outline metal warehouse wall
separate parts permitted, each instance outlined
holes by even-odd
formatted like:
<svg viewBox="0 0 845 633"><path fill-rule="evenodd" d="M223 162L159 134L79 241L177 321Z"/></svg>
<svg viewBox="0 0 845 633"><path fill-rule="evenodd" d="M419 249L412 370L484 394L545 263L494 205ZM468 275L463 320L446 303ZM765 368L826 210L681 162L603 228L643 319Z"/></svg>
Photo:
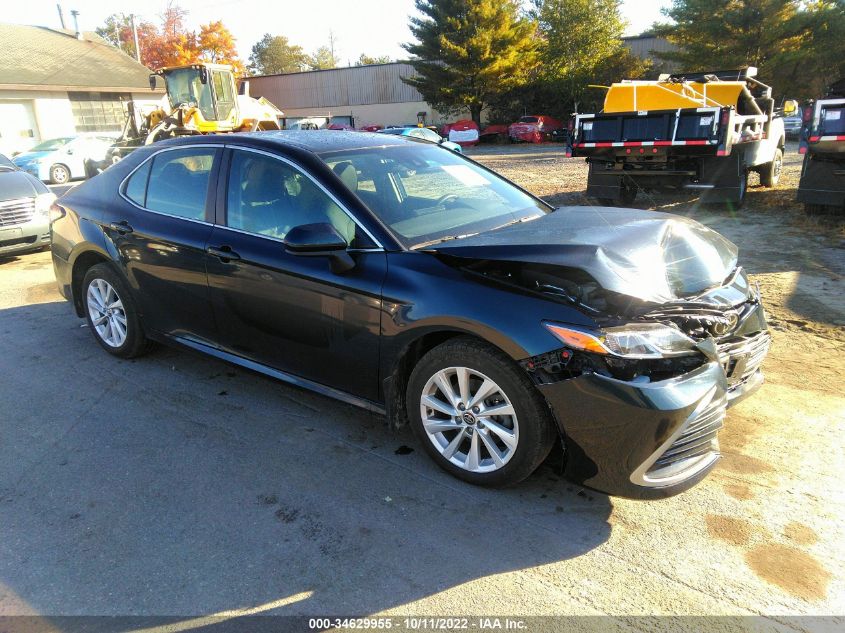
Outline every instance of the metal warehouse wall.
<svg viewBox="0 0 845 633"><path fill-rule="evenodd" d="M672 52L678 49L677 47L664 38L651 36L634 36L623 38L623 41L633 54L641 58L653 58L655 52Z"/></svg>
<svg viewBox="0 0 845 633"><path fill-rule="evenodd" d="M415 74L413 67L406 63L384 64L249 78L251 97L265 97L284 111L302 108L309 109L331 108L360 105L417 102L423 101L422 95L415 89L401 81L401 77L409 77Z"/></svg>

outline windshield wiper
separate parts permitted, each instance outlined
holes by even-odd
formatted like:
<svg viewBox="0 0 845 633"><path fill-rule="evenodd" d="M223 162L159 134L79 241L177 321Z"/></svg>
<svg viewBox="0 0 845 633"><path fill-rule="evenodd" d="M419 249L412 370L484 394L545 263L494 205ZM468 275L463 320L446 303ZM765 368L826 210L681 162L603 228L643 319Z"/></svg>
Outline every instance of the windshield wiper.
<svg viewBox="0 0 845 633"><path fill-rule="evenodd" d="M471 233L456 235L452 235L446 236L428 241L412 246L410 250L415 250L436 244L448 241L461 239L479 234L477 233Z"/></svg>
<svg viewBox="0 0 845 633"><path fill-rule="evenodd" d="M534 215L530 216L525 216L525 217L510 221L502 225L501 225L489 230L493 231L520 223L536 219L542 216L538 215Z"/></svg>

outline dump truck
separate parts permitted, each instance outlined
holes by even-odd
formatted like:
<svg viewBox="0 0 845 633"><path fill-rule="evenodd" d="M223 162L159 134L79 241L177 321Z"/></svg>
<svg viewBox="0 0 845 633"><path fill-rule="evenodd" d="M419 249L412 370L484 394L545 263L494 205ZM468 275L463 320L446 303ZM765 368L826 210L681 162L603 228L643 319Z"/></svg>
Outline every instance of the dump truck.
<svg viewBox="0 0 845 633"><path fill-rule="evenodd" d="M166 103L146 113L134 102L127 103L127 117L121 136L109 152L108 162L116 162L138 147L175 136L281 129L280 122L283 112L265 98L255 99L246 94L238 94L231 66L206 62L163 68L150 75L150 89L155 89L160 78L164 80L166 91Z"/></svg>
<svg viewBox="0 0 845 633"><path fill-rule="evenodd" d="M777 184L781 171L785 138L783 120L775 115L771 88L756 79L757 68L750 67L739 70L661 75L657 81L625 80L608 87L601 113L576 115L567 156L585 156L589 166L587 194L606 204L631 204L639 191L699 190L702 202L741 205L746 195L749 171L758 171L762 185L771 187Z"/></svg>
<svg viewBox="0 0 845 633"><path fill-rule="evenodd" d="M798 150L804 157L797 196L799 202L803 202L808 213L820 213L832 210L841 213L845 210L845 79L841 79L831 86L824 97L808 104L803 111L803 123Z"/></svg>

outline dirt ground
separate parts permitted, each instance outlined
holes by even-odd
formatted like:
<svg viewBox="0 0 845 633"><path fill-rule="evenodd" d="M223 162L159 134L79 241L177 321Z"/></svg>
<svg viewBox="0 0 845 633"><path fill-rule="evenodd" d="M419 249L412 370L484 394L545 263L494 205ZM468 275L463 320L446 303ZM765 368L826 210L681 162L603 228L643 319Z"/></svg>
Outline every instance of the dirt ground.
<svg viewBox="0 0 845 633"><path fill-rule="evenodd" d="M801 158L790 145L783 180L774 191L753 187L742 210L702 208L693 197L644 197L643 206L690 215L738 243L741 262L761 287L774 337L761 390L729 411L720 439L723 458L707 479L679 496L647 502L613 498L568 484L549 463L512 490L487 490L461 484L432 465L406 428L390 432L380 417L184 350L161 348L142 358L124 362L104 354L56 291L49 252L0 260L0 579L0 614L110 615L252 613L296 615L611 615L569 623L569 627L633 631L676 630L835 631L845 625L845 379L843 277L845 270L842 221L807 218L793 199ZM564 159L559 145L476 148L468 154L556 204L585 204L586 167L581 159ZM766 616L737 622L642 620L641 615ZM791 616L842 615L822 622ZM553 620L545 630L563 630Z"/></svg>

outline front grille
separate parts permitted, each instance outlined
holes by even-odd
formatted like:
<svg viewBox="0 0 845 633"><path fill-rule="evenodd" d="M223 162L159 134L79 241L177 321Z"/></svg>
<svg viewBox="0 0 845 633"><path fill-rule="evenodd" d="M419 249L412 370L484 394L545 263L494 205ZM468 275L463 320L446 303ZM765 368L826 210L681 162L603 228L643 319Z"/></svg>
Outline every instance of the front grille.
<svg viewBox="0 0 845 633"><path fill-rule="evenodd" d="M23 198L9 201L0 202L0 226L11 226L25 223L31 220L35 211L35 202L34 198Z"/></svg>
<svg viewBox="0 0 845 633"><path fill-rule="evenodd" d="M736 337L720 342L717 346L719 358L727 376L729 391L739 388L751 378L759 369L768 352L771 342L771 335L766 331L762 331L752 335Z"/></svg>
<svg viewBox="0 0 845 633"><path fill-rule="evenodd" d="M687 465L682 462L718 452L717 432L722 427L725 416L728 402L725 394L713 398L706 408L689 421L681 433L669 447L652 465L646 473L651 477L659 477L667 472L663 469L670 469L674 471L685 470ZM688 461L689 466L695 465L696 461Z"/></svg>
<svg viewBox="0 0 845 633"><path fill-rule="evenodd" d="M3 248L23 244L34 244L38 238L38 236L27 236L29 237L24 237L7 240L0 240L0 248Z"/></svg>

